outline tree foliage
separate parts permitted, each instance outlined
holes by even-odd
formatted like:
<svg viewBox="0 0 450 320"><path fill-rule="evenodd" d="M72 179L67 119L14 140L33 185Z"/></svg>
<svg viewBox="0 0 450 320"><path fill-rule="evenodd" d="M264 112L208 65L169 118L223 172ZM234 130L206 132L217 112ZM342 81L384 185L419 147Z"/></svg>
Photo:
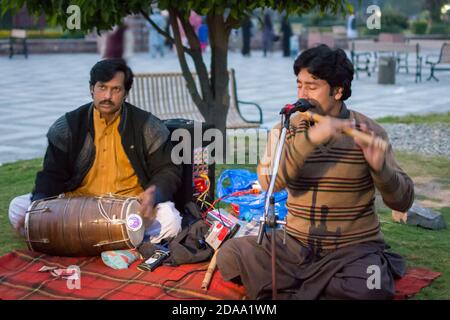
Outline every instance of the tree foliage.
<svg viewBox="0 0 450 320"><path fill-rule="evenodd" d="M173 30L173 38L159 29L176 47L181 68L193 100L208 123L212 123L224 132L229 103L228 86L228 67L227 63L228 43L231 30L239 27L244 18L252 13L256 9L271 9L290 14L302 14L318 8L322 13L326 11L333 14L350 12L352 8L348 0L197 0L162 0L158 1L132 0L50 0L46 1L32 0L3 0L1 4L3 12L10 10L18 10L26 5L29 12L37 16L44 13L50 23L67 28L66 23L68 17L67 8L71 5L79 5L81 15L81 29L87 32L96 29L97 31L108 30L114 26L122 23L123 18L131 14L141 14L155 27L149 16L153 6L169 11L169 21ZM201 52L199 40L188 20L191 10L206 17L208 26L211 49L211 62L208 70ZM188 55L193 61L200 80L200 89L196 86L186 59ZM180 37L179 22L183 25L189 45L184 46Z"/></svg>
<svg viewBox="0 0 450 320"><path fill-rule="evenodd" d="M264 9L273 9L280 12L284 11L290 14L303 14L317 7L320 11L328 11L334 14L348 12L352 6L347 1L331 0L255 0L251 1L247 0L163 0L156 1L142 0L50 0L46 1L38 0L3 0L1 5L4 14L8 9L17 11L26 5L29 12L36 15L45 13L50 23L56 24L65 28L68 15L66 11L70 5L78 5L81 9L82 31L90 31L95 28L99 30L108 30L122 21L124 17L130 14L138 14L143 11L150 12L152 5L157 5L161 10L175 8L186 18L191 10L203 16L212 15L221 15L230 16L229 23L236 22L235 27L239 27L241 19L257 8Z"/></svg>

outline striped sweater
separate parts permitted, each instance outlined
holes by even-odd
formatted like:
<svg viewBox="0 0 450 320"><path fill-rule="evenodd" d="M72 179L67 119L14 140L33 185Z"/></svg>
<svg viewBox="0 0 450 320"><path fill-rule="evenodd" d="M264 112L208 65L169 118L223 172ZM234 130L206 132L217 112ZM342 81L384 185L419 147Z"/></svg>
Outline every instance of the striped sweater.
<svg viewBox="0 0 450 320"><path fill-rule="evenodd" d="M275 191L285 188L288 192L287 206L288 210L286 229L288 233L306 245L314 248L330 250L362 242L383 240L379 221L374 207L375 187L379 190L386 205L395 210L406 211L412 204L414 197L413 181L402 171L395 161L391 146L386 152L385 162L381 171L377 173L370 168L361 149L356 145L352 137L344 136L338 139L333 139L324 145L314 146L305 138L305 131L311 125L298 113L291 120L275 185ZM272 129L265 153L258 166L258 177L263 189L267 190L270 182L272 156L275 152L280 130L280 124ZM357 126L364 121L375 134L387 140L387 134L376 122L357 112L348 110L344 103L339 117L354 119Z"/></svg>

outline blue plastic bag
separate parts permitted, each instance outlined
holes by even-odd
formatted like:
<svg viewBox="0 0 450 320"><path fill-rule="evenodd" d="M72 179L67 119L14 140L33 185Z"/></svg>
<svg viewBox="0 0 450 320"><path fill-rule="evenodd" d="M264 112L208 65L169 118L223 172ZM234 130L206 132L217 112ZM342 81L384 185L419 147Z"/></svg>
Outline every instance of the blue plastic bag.
<svg viewBox="0 0 450 320"><path fill-rule="evenodd" d="M266 196L266 192L253 196L253 201L245 201L235 203L239 205L239 218L243 220L249 221L254 220L259 220L259 218L263 216ZM278 220L279 219L283 220L287 213L286 203L287 197L287 192L284 190L274 193L275 199L275 212L278 216Z"/></svg>
<svg viewBox="0 0 450 320"><path fill-rule="evenodd" d="M227 169L222 172L217 183L217 196L220 198L238 191L248 190L251 189L252 184L257 181L257 174L243 169ZM224 183L228 178L230 186L224 188Z"/></svg>
<svg viewBox="0 0 450 320"><path fill-rule="evenodd" d="M229 195L235 192L248 190L252 189L252 185L257 181L257 174L244 169L229 169L223 171L218 180L217 187L217 193L219 198ZM239 206L239 218L246 221L257 220L263 216L266 196L266 191L259 194L252 194L226 197L222 201L227 203L234 204ZM287 197L287 190L282 190L274 193L275 201L275 211L279 219L284 219L287 213L286 203ZM228 178L230 185L226 187L223 187Z"/></svg>

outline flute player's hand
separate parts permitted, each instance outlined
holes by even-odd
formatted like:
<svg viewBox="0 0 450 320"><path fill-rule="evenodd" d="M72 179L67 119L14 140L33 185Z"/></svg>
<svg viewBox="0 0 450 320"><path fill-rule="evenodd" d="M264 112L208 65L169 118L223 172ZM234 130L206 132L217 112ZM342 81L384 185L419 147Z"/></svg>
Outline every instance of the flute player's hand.
<svg viewBox="0 0 450 320"><path fill-rule="evenodd" d="M375 144L368 144L360 139L355 137L354 139L356 144L360 147L363 152L364 156L366 160L370 166L375 172L379 172L382 170L385 159L385 152L383 149L375 147ZM374 136L374 132L367 127L367 124L361 122L360 129L361 131L369 134Z"/></svg>
<svg viewBox="0 0 450 320"><path fill-rule="evenodd" d="M328 116L324 116L321 121L314 124L308 131L308 135L311 142L316 145L324 144L333 138L339 138L343 134L343 130L353 127L353 122L350 120L343 120Z"/></svg>

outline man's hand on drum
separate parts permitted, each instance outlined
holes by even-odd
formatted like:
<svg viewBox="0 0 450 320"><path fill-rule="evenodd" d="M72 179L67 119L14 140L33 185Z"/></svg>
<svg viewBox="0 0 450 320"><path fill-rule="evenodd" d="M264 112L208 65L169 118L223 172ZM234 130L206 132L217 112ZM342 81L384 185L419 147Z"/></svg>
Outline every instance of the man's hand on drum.
<svg viewBox="0 0 450 320"><path fill-rule="evenodd" d="M22 236L26 235L25 234L25 216L23 217L21 217L18 222L17 225L16 229L15 229L17 233L21 235Z"/></svg>
<svg viewBox="0 0 450 320"><path fill-rule="evenodd" d="M141 203L140 210L141 216L143 219L143 221L145 229L148 228L155 218L156 216L156 210L154 202L155 194L156 190L156 186L152 185L152 186L148 187L144 192L139 195L140 203Z"/></svg>

